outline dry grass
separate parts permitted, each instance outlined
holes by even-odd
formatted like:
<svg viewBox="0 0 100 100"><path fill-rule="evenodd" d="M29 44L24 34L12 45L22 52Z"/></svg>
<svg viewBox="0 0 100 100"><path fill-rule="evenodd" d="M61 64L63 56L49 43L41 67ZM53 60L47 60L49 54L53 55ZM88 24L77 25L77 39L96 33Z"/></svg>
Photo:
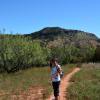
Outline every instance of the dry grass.
<svg viewBox="0 0 100 100"><path fill-rule="evenodd" d="M98 69L97 68L99 69L100 67L100 63L84 63L84 65L83 63L81 67L84 68L88 69L87 68L89 69L90 67L90 69L94 68Z"/></svg>
<svg viewBox="0 0 100 100"><path fill-rule="evenodd" d="M38 68L33 68L25 70L20 71L15 73L10 74L4 73L5 74L0 74L0 100L31 100L29 99L34 100L43 100L49 96L52 90L52 87L50 79L50 71L48 67L42 67ZM69 64L71 65L68 65L62 66L62 70L63 69L65 74L71 71L73 67L74 67L76 66Z"/></svg>
<svg viewBox="0 0 100 100"><path fill-rule="evenodd" d="M68 89L67 92L67 100L100 100L100 64L95 64L92 63L88 64L83 64L80 72L76 73L72 78L70 81L72 82L72 83Z"/></svg>

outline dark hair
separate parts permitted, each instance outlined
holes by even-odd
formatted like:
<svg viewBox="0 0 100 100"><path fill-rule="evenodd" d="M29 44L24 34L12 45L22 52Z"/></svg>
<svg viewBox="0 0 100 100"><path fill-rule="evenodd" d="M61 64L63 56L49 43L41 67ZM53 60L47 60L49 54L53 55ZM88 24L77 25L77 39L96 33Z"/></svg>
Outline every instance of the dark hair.
<svg viewBox="0 0 100 100"><path fill-rule="evenodd" d="M54 61L58 62L58 59L56 58L52 58L50 61L50 69L52 66L52 62L56 62Z"/></svg>
<svg viewBox="0 0 100 100"><path fill-rule="evenodd" d="M50 61L50 69L52 67L52 63Z"/></svg>
<svg viewBox="0 0 100 100"><path fill-rule="evenodd" d="M56 58L52 58L51 61L54 62L54 61L58 62L58 59Z"/></svg>

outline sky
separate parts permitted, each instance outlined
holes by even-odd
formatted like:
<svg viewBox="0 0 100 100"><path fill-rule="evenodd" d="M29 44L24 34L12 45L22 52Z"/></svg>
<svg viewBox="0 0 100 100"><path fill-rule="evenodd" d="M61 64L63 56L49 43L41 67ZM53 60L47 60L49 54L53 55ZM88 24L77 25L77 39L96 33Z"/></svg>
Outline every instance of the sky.
<svg viewBox="0 0 100 100"><path fill-rule="evenodd" d="M0 0L0 28L1 32L4 28L5 29L5 33L19 33L24 34L34 32L46 27L60 27L68 29L75 29L93 33L100 37L100 27L99 29L100 23L100 0Z"/></svg>

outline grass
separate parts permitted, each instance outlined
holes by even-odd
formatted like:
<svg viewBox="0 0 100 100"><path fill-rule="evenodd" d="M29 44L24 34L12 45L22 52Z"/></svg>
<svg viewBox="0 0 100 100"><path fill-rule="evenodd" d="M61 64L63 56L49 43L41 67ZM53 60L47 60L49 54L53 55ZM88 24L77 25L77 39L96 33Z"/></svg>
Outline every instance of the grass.
<svg viewBox="0 0 100 100"><path fill-rule="evenodd" d="M92 67L92 68L87 66L87 69L86 67L81 69L81 71L75 74L70 81L72 82L72 83L67 90L67 100L100 100L100 68Z"/></svg>
<svg viewBox="0 0 100 100"><path fill-rule="evenodd" d="M22 70L18 72L9 74L6 73L0 74L0 100L11 100L11 96L14 95L19 95L24 92L26 96L27 95L29 94L29 89L31 89L35 91L34 93L39 89L43 90L42 91L43 98L47 98L48 94L49 96L52 90L52 87L50 79L50 69L47 67L41 67L39 68L33 68L25 70ZM62 66L62 68L65 74L71 71L73 67L74 68L76 66L71 64L69 65Z"/></svg>

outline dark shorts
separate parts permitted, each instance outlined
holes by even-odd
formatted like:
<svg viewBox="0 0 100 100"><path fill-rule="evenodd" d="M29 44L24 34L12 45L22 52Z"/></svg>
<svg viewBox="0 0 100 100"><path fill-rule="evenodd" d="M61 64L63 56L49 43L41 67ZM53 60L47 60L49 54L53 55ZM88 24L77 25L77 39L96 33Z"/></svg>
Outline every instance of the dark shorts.
<svg viewBox="0 0 100 100"><path fill-rule="evenodd" d="M59 96L59 91L60 81L56 82L52 82L54 93L55 98L57 96Z"/></svg>

